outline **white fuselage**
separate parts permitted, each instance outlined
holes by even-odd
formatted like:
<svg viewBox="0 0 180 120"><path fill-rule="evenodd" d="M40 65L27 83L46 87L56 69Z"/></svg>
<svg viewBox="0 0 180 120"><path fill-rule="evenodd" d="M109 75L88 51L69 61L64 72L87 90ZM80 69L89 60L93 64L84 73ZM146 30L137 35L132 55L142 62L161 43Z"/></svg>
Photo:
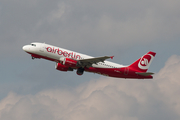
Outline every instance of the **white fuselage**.
<svg viewBox="0 0 180 120"><path fill-rule="evenodd" d="M23 49L24 51L32 53L38 55L46 57L52 59L57 60L57 62L62 58L69 58L77 60L79 59L83 59L94 58L94 57L83 54L76 52L72 51L62 48L61 48L47 44L44 43L31 43L31 45L28 45L24 46ZM111 62L107 61L103 61L105 62L100 62L96 64L92 64L92 67L99 68L118 68L125 67L125 66ZM33 47L32 44L34 45Z"/></svg>

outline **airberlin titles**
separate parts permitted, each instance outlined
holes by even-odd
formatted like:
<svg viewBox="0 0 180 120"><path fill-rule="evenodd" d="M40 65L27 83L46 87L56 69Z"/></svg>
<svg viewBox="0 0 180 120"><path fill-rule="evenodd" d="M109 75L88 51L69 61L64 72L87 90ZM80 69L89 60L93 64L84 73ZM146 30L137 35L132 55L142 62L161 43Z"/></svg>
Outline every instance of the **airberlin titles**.
<svg viewBox="0 0 180 120"><path fill-rule="evenodd" d="M60 48L56 49L53 47L54 48L50 47L48 47L46 48L47 52L50 52L56 54L57 53L59 55L63 55L65 57L70 57L74 59L81 59L81 56L79 55L75 55L77 54L73 52L67 53L69 52L61 50L59 49Z"/></svg>

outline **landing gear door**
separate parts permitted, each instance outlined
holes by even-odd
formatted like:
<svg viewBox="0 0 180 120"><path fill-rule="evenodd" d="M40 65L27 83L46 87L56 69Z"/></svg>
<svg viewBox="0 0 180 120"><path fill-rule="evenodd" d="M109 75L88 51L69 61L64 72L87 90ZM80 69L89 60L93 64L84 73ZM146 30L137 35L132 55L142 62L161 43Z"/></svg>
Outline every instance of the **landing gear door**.
<svg viewBox="0 0 180 120"><path fill-rule="evenodd" d="M40 46L40 51L43 52L44 52L45 48L45 44L43 42Z"/></svg>

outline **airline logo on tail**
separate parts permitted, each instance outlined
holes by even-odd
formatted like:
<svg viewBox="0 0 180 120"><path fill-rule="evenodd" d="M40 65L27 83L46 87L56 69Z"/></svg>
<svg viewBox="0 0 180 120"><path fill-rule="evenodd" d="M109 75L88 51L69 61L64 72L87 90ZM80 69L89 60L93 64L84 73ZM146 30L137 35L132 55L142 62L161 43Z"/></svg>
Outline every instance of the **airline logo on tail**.
<svg viewBox="0 0 180 120"><path fill-rule="evenodd" d="M150 65L154 57L154 56L150 54L147 54L142 57L141 58L138 64L138 66L139 68L144 70L149 68Z"/></svg>

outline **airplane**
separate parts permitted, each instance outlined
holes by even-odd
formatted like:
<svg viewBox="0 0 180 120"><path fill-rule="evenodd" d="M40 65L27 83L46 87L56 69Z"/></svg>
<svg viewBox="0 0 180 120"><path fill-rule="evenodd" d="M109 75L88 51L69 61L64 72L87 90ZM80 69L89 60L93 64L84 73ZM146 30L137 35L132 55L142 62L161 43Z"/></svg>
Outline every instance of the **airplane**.
<svg viewBox="0 0 180 120"><path fill-rule="evenodd" d="M108 61L105 60L111 58L112 60L114 56L93 57L66 49L58 47L43 43L35 42L28 45L23 46L23 50L31 55L32 59L38 58L39 59L44 59L56 62L55 68L60 71L64 71L65 72L70 71L77 70L77 75L83 75L84 71L89 72L95 73L106 76L119 78L132 79L152 79L154 73L150 72L147 72L148 69L150 65L156 54L155 52L150 51L140 58L133 63L127 66L122 65Z"/></svg>

